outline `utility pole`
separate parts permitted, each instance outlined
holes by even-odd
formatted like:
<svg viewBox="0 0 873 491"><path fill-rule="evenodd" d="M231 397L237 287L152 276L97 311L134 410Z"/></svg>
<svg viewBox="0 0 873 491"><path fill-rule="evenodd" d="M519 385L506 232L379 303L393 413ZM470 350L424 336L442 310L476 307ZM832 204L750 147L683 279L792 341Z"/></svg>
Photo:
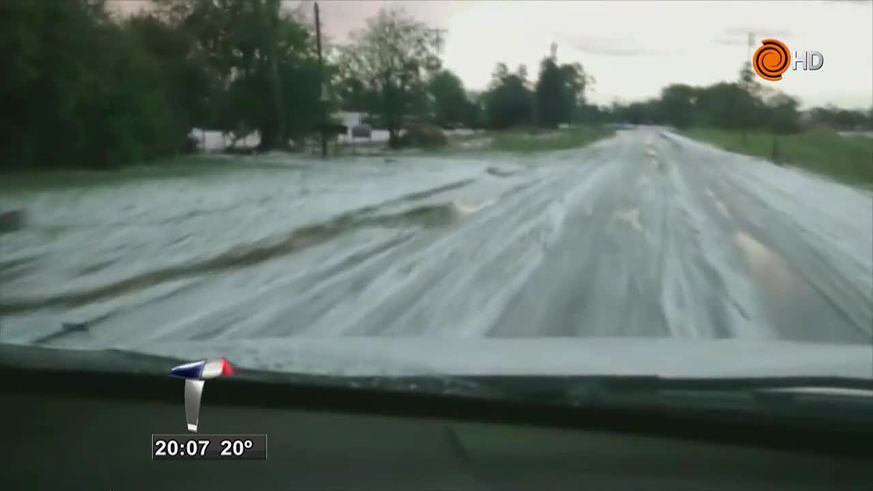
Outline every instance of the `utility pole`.
<svg viewBox="0 0 873 491"><path fill-rule="evenodd" d="M321 114L320 134L321 138L321 154L324 159L327 154L326 128L327 124L326 110L327 96L324 80L324 73L322 52L320 20L318 3L314 3L314 10L316 29L317 50L319 65L319 82L321 94L320 96Z"/></svg>
<svg viewBox="0 0 873 491"><path fill-rule="evenodd" d="M441 29L437 28L432 30L434 34L434 43L437 53L441 53L444 44L443 35L448 31L445 29Z"/></svg>
<svg viewBox="0 0 873 491"><path fill-rule="evenodd" d="M746 58L750 60L752 52L752 48L754 44L754 33L752 32L748 32L747 41L747 53Z"/></svg>
<svg viewBox="0 0 873 491"><path fill-rule="evenodd" d="M282 95L281 80L278 69L277 54L277 48L280 10L281 8L281 2L273 0L269 12L271 25L270 26L270 44L269 55L271 59L271 70L270 75L273 88L274 103L276 114L276 125L273 145L277 146L282 149L286 149L287 143L283 99Z"/></svg>
<svg viewBox="0 0 873 491"><path fill-rule="evenodd" d="M754 95L755 91L755 75L752 68L753 61L752 58L752 52L755 40L755 36L753 32L749 31L747 35L747 48L746 63L747 63L741 73L741 87L751 95ZM742 132L742 140L745 145L748 141L748 130L744 125ZM774 154L778 151L776 148L775 138L774 141Z"/></svg>

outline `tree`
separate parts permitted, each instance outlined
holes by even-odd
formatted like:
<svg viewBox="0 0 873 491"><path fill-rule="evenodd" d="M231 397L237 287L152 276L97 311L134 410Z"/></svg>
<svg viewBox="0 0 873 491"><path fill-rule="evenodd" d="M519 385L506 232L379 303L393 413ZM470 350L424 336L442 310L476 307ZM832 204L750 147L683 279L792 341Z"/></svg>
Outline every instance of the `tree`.
<svg viewBox="0 0 873 491"><path fill-rule="evenodd" d="M556 128L560 122L569 120L565 104L566 100L561 72L558 67L555 58L547 57L542 60L538 79L535 86L535 94L534 98L535 104L535 119L538 125L547 128Z"/></svg>
<svg viewBox="0 0 873 491"><path fill-rule="evenodd" d="M564 94L566 99L574 108L584 105L586 102L585 90L595 82L595 78L585 71L581 63L576 62L571 64L564 64L560 67L565 90Z"/></svg>
<svg viewBox="0 0 873 491"><path fill-rule="evenodd" d="M695 88L684 84L675 84L664 88L661 93L660 104L660 111L663 121L677 128L681 129L686 128L692 124L694 120L697 91Z"/></svg>
<svg viewBox="0 0 873 491"><path fill-rule="evenodd" d="M484 106L483 108L484 98L482 94L477 92L467 92L467 102L462 121L465 127L470 128L482 128L486 126Z"/></svg>
<svg viewBox="0 0 873 491"><path fill-rule="evenodd" d="M584 105L584 93L586 85L591 79L585 73L582 65L578 63L558 65L556 55L557 45L552 45L552 54L542 60L538 79L536 83L534 99L535 103L534 113L537 124L547 128L554 128L563 123L570 123L577 107Z"/></svg>
<svg viewBox="0 0 873 491"><path fill-rule="evenodd" d="M762 102L738 84L723 82L700 89L697 94L696 103L699 124L726 129L737 130L744 132L762 123Z"/></svg>
<svg viewBox="0 0 873 491"><path fill-rule="evenodd" d="M339 71L334 87L335 92L339 99L339 107L345 111L360 112L364 112L372 110L378 106L378 100L375 93L369 89L365 83L354 75L344 71L339 67Z"/></svg>
<svg viewBox="0 0 873 491"><path fill-rule="evenodd" d="M156 62L161 75L161 83L165 90L165 105L169 112L171 129L173 142L177 148L184 148L191 127L208 127L215 120L214 107L220 86L220 81L208 69L205 58L197 47L195 38L184 30L176 28L168 23L157 13L151 13L131 18L125 27Z"/></svg>
<svg viewBox="0 0 873 491"><path fill-rule="evenodd" d="M780 134L793 133L800 130L800 118L798 108L799 102L794 98L784 94L777 94L769 99L766 106L767 112L767 125L769 130L774 133Z"/></svg>
<svg viewBox="0 0 873 491"><path fill-rule="evenodd" d="M311 30L293 14L282 12L279 0L165 0L169 17L177 19L179 26L195 38L206 64L221 82L220 94L213 102L218 109L214 123L224 131L241 136L257 129L261 139L260 148L266 149L286 146L288 138L313 131L320 119L320 104L321 96L318 67Z"/></svg>
<svg viewBox="0 0 873 491"><path fill-rule="evenodd" d="M487 118L489 125L494 128L501 129L519 125L530 124L532 117L532 109L533 95L524 76L526 72L523 65L519 67L516 73L509 73L508 69L504 63L498 63L493 73L491 82L488 92L484 95Z"/></svg>
<svg viewBox="0 0 873 491"><path fill-rule="evenodd" d="M658 101L653 100L642 101L634 102L626 106L619 106L614 109L620 121L632 124L649 124L660 123L660 116L658 106Z"/></svg>
<svg viewBox="0 0 873 491"><path fill-rule="evenodd" d="M433 73L441 67L438 56L439 32L409 17L401 10L382 10L374 18L369 20L367 28L352 35L352 42L341 49L339 64L347 74L344 79L356 79L371 96L361 98L375 103L371 109L380 115L389 132L389 143L396 146L399 133L407 116L426 110L426 78L429 73Z"/></svg>
<svg viewBox="0 0 873 491"><path fill-rule="evenodd" d="M608 110L593 104L589 104L585 103L578 106L574 112L573 120L587 124L599 124L610 120L610 114Z"/></svg>
<svg viewBox="0 0 873 491"><path fill-rule="evenodd" d="M812 120L819 124L839 130L857 130L865 127L869 129L873 128L873 108L865 115L863 111L842 109L832 106L826 107L816 107L808 112Z"/></svg>
<svg viewBox="0 0 873 491"><path fill-rule="evenodd" d="M461 80L449 70L440 70L430 81L428 89L434 101L434 119L437 124L444 127L450 127L460 123L470 126L471 112L475 106L469 101Z"/></svg>
<svg viewBox="0 0 873 491"><path fill-rule="evenodd" d="M174 151L177 143L172 136L171 118L166 109L166 95L158 64L138 42L137 38L109 18L102 2L87 0L70 0L61 2L41 2L19 1L2 2L0 14L0 60L5 70L0 82L0 93L5 105L0 121L0 159L4 167L68 166L112 167Z"/></svg>

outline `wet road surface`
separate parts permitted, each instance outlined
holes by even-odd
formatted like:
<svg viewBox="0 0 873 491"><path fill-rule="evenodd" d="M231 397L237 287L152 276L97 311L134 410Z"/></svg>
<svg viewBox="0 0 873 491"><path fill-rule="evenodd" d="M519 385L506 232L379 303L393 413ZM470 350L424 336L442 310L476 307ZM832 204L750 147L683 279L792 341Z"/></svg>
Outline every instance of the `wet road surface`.
<svg viewBox="0 0 873 491"><path fill-rule="evenodd" d="M3 242L5 286L0 297L0 341L58 346L135 348L139 344L180 341L221 341L342 336L529 338L586 337L750 338L837 343L870 343L873 325L873 202L870 194L792 169L714 149L656 127L626 131L587 148L526 156L493 155L358 159L323 170L317 164L258 172L224 174L178 188L164 184L186 200L162 216L158 184L93 199L111 209L80 227L67 227L63 214L35 220L35 230ZM66 197L51 195L24 203L62 203ZM215 189L236 190L217 199ZM54 243L43 243L49 229Z"/></svg>

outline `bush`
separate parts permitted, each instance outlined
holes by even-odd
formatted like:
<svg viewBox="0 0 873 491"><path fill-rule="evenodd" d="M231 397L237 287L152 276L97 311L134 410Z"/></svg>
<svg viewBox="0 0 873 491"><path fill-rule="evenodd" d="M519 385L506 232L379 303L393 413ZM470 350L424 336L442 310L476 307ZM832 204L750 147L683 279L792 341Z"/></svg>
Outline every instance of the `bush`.
<svg viewBox="0 0 873 491"><path fill-rule="evenodd" d="M401 148L406 147L434 148L443 147L448 144L448 140L445 134L440 128L435 126L420 125L408 128L398 139L397 146Z"/></svg>

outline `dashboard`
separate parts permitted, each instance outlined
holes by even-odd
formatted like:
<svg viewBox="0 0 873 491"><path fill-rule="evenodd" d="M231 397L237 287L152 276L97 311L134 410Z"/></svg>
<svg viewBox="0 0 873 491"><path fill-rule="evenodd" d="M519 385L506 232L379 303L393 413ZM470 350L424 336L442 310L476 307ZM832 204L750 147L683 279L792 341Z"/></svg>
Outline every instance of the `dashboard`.
<svg viewBox="0 0 873 491"><path fill-rule="evenodd" d="M813 433L793 432L752 421L721 422L665 413L606 414L578 409L470 400L463 397L446 397L286 384L217 383L205 389L199 432L203 434L266 435L264 458L215 460L154 459L153 435L185 432L181 387L165 377L11 369L0 369L0 381L8 389L0 392L5 424L0 488L6 489L392 489L663 489L678 490L869 489L870 429L827 439Z"/></svg>

